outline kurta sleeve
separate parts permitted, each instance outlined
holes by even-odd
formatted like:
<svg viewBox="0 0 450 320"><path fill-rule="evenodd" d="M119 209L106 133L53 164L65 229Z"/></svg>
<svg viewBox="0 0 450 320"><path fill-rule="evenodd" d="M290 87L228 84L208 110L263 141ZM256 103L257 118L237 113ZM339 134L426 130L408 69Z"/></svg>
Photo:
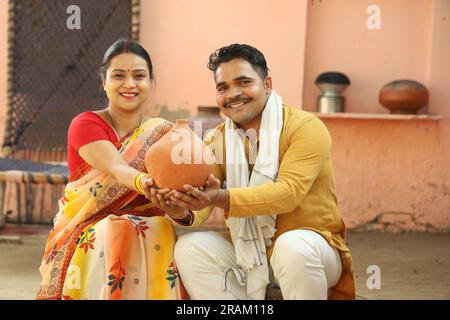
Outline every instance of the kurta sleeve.
<svg viewBox="0 0 450 320"><path fill-rule="evenodd" d="M200 225L209 218L209 217L211 213L214 208L214 206L209 206L201 210L195 211L193 211L194 216L194 220L191 226L195 227ZM220 165L216 164L213 172L214 176L220 180L222 185L223 181L223 177L222 170Z"/></svg>
<svg viewBox="0 0 450 320"><path fill-rule="evenodd" d="M288 147L284 156L281 161L278 176L275 183L268 183L258 186L242 188L230 188L230 206L228 212L225 212L226 217L244 217L271 214L275 213L280 214L291 212L300 205L304 197L308 192L330 155L331 139L328 131L323 123L316 117L312 117L304 120L298 125L294 125L290 128L286 129L288 137Z"/></svg>

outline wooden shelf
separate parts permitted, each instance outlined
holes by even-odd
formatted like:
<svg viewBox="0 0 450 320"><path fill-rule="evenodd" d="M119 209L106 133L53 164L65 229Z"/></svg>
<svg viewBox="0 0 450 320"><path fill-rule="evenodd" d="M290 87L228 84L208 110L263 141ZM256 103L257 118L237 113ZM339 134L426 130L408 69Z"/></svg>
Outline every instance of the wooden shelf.
<svg viewBox="0 0 450 320"><path fill-rule="evenodd" d="M438 121L444 118L443 116L436 114L421 114L415 115L411 114L384 114L362 113L327 113L311 112L320 118L325 119L344 119L367 120L417 120Z"/></svg>

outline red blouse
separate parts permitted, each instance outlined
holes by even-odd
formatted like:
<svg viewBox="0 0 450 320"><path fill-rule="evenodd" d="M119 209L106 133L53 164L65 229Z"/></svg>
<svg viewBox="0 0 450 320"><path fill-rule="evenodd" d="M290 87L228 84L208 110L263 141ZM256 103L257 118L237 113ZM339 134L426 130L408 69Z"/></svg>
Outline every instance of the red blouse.
<svg viewBox="0 0 450 320"><path fill-rule="evenodd" d="M68 138L68 167L71 175L76 172L79 167L86 162L78 155L78 150L83 146L94 141L105 140L111 141L113 144L119 141L116 134L112 127L96 113L91 111L87 111L82 113L81 113L74 118L69 126L67 140Z"/></svg>

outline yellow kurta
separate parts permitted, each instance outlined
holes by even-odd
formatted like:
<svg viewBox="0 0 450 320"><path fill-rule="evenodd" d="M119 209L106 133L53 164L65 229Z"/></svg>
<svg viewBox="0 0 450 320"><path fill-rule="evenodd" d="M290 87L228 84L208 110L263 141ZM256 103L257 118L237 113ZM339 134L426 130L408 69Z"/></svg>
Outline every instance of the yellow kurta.
<svg viewBox="0 0 450 320"><path fill-rule="evenodd" d="M335 191L335 180L330 156L331 140L329 133L324 124L315 116L297 108L283 105L283 127L281 133L279 147L279 154L280 164L278 176L275 182L247 188L230 188L230 209L225 213L225 217L245 217L277 213L276 232L273 238L272 246L268 250L268 257L270 258L277 237L288 231L298 229L309 229L320 233L328 242L332 246L339 250L342 262L343 270L339 282L334 288L330 299L355 299L355 290L351 255L345 241L346 228L339 213ZM225 134L225 127L223 122L217 127L205 138L205 142L213 149L217 159L217 164L214 173L222 182L226 180L226 166L224 138ZM195 213L193 226L197 226L207 219L213 207L209 207ZM246 155L248 160L251 147L247 139L246 144Z"/></svg>

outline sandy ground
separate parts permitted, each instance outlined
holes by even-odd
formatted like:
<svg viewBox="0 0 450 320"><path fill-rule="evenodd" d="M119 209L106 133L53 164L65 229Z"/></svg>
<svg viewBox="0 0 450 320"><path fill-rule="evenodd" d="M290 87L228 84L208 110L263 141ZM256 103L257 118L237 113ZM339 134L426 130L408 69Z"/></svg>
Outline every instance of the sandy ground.
<svg viewBox="0 0 450 320"><path fill-rule="evenodd" d="M349 232L347 241L353 256L358 299L450 299L450 234L403 233L399 234L394 234L374 232L364 233ZM9 224L6 228L0 230L0 299L33 299L39 287L40 277L38 266L42 255L47 233L50 228L41 226L28 226L22 229ZM380 276L379 289L375 288L369 289L367 285L374 287L378 283L374 280L378 270Z"/></svg>

